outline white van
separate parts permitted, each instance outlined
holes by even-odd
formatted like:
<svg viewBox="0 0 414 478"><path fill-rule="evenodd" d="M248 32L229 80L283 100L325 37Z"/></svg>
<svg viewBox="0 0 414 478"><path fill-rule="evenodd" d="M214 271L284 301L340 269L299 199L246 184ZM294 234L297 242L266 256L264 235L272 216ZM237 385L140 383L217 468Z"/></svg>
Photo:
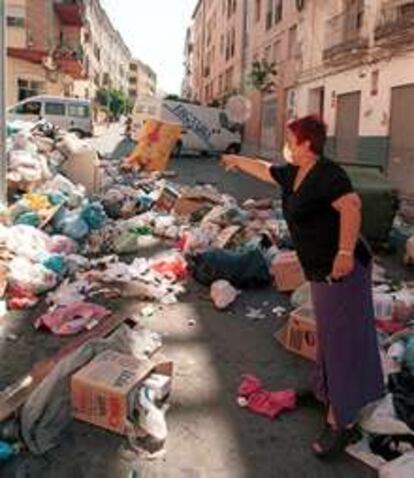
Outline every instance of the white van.
<svg viewBox="0 0 414 478"><path fill-rule="evenodd" d="M30 121L35 122L42 119L47 121L65 130L74 132L80 137L93 136L93 126L91 102L89 100L65 97L55 97L42 95L28 98L7 109L7 119L11 121L15 120Z"/></svg>
<svg viewBox="0 0 414 478"><path fill-rule="evenodd" d="M139 97L135 104L132 116L131 138L137 142L142 126L147 118L153 118L182 124L183 128L182 138L177 145L174 154L187 153L215 154L228 153L239 153L241 149L241 139L240 126L230 122L225 111L219 108L202 106L178 101L149 97Z"/></svg>

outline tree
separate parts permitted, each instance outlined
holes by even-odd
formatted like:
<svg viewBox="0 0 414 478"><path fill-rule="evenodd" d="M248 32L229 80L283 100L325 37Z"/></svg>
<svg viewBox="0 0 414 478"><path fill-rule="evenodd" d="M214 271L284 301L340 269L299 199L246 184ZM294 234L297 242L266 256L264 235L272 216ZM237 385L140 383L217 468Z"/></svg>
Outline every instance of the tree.
<svg viewBox="0 0 414 478"><path fill-rule="evenodd" d="M265 93L273 92L276 85L274 79L278 74L275 63L268 63L265 59L261 61L256 61L252 64L252 68L248 76L248 82L253 88Z"/></svg>
<svg viewBox="0 0 414 478"><path fill-rule="evenodd" d="M119 118L121 114L127 112L130 105L128 97L121 91L113 89L101 89L97 91L96 98L97 102L102 106L108 108L114 118Z"/></svg>

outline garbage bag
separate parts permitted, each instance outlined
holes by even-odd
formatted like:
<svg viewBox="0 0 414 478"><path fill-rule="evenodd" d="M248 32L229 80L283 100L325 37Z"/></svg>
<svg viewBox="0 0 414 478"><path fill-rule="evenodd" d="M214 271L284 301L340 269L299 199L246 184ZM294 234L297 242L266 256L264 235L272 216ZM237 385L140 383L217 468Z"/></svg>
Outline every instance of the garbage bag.
<svg viewBox="0 0 414 478"><path fill-rule="evenodd" d="M86 238L86 237L90 232L89 226L82 218L79 211L72 211L64 214L62 219L59 219L56 224L56 230L61 233L67 236L76 241L80 241Z"/></svg>
<svg viewBox="0 0 414 478"><path fill-rule="evenodd" d="M44 327L48 329L56 335L66 336L75 335L96 325L111 313L105 308L95 304L79 301L45 314L36 320L36 328Z"/></svg>
<svg viewBox="0 0 414 478"><path fill-rule="evenodd" d="M227 280L237 288L252 288L265 286L270 284L271 278L267 263L265 257L260 249L253 249L249 250L241 249L235 251L231 251L218 249L214 249L192 257L190 261L190 265L193 277L199 282L204 285L209 286L215 281L220 279Z"/></svg>
<svg viewBox="0 0 414 478"><path fill-rule="evenodd" d="M408 368L404 367L400 373L391 374L389 377L389 389L393 396L393 401L398 419L403 421L414 431L414 376Z"/></svg>
<svg viewBox="0 0 414 478"><path fill-rule="evenodd" d="M81 218L88 226L90 230L98 230L102 229L106 221L107 217L104 209L102 205L98 202L93 202L95 203L88 204L84 207L81 213Z"/></svg>
<svg viewBox="0 0 414 478"><path fill-rule="evenodd" d="M26 212L17 217L16 221L15 219L15 224L20 225L27 225L35 227L37 227L40 225L41 221L39 214L35 212Z"/></svg>
<svg viewBox="0 0 414 478"><path fill-rule="evenodd" d="M408 339L405 346L405 350L403 358L403 362L407 367L410 371L414 378L414 335L411 335Z"/></svg>
<svg viewBox="0 0 414 478"><path fill-rule="evenodd" d="M61 235L56 235L51 237L51 242L48 248L48 252L56 254L61 254L68 255L76 253L78 248L77 243L69 237Z"/></svg>
<svg viewBox="0 0 414 478"><path fill-rule="evenodd" d="M61 255L57 254L51 254L48 258L43 261L43 265L48 269L52 271L60 277L63 277L66 273L68 271L68 267L64 259Z"/></svg>
<svg viewBox="0 0 414 478"><path fill-rule="evenodd" d="M240 293L227 281L223 280L218 280L212 284L211 289L211 298L216 308L220 310L223 310L230 306L236 299Z"/></svg>
<svg viewBox="0 0 414 478"><path fill-rule="evenodd" d="M9 284L20 287L35 294L39 294L53 289L58 284L58 275L40 263L36 264L24 257L16 257L9 263L9 274L8 278Z"/></svg>
<svg viewBox="0 0 414 478"><path fill-rule="evenodd" d="M24 257L33 261L38 261L40 257L44 257L44 254L47 252L51 242L51 238L46 234L40 230L32 226L26 225L16 225L7 229L6 245L8 250L18 256Z"/></svg>

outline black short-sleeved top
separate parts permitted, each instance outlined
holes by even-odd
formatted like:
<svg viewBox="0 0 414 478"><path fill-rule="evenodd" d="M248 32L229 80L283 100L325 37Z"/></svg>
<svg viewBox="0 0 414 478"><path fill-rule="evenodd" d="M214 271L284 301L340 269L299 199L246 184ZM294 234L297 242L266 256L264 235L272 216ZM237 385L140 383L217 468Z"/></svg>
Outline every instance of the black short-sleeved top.
<svg viewBox="0 0 414 478"><path fill-rule="evenodd" d="M270 171L272 176L282 189L282 198L283 210L293 242L308 280L315 281L325 281L331 274L334 260L338 252L340 231L340 213L331 205L341 197L354 191L351 182L345 171L337 164L327 158L320 158L304 179L295 193L294 184L298 168L292 165L278 166L271 166ZM365 267L370 263L371 257L369 249L361 238L356 245L355 256Z"/></svg>

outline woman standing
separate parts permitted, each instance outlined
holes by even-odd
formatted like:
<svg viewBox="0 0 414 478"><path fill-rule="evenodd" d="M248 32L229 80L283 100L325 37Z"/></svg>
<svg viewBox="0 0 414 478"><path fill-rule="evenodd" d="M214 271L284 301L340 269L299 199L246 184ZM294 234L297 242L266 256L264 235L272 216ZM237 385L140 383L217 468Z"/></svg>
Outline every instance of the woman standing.
<svg viewBox="0 0 414 478"><path fill-rule="evenodd" d="M307 278L311 283L312 300L316 317L318 340L318 354L315 387L315 395L327 405L327 419L324 431L313 445L313 451L320 457L331 456L343 450L355 437L355 425L360 410L370 402L380 399L384 391L384 383L374 322L371 279L371 254L364 241L360 238L361 216L361 202L359 196L354 192L349 178L341 167L323 156L323 151L326 138L326 127L317 117L309 116L289 123L287 129L287 143L283 152L288 165L276 166L264 161L229 155L223 157L222 163L226 168L241 171L264 181L278 184L282 191L283 212L295 247Z"/></svg>

